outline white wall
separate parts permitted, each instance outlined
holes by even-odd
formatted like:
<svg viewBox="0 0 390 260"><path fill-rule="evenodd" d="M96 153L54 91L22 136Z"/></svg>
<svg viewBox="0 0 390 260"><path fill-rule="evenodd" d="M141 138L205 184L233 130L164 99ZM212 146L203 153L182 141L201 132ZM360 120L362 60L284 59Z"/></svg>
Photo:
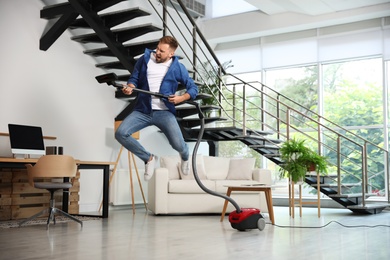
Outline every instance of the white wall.
<svg viewBox="0 0 390 260"><path fill-rule="evenodd" d="M45 145L54 146L63 146L65 154L69 154L80 160L97 161L115 161L120 147L113 137L114 118L126 106L125 102L114 98L114 89L105 85L97 83L95 76L100 75L106 72L95 67L95 61L87 55L83 54L83 46L71 40L71 33L67 31L46 51L39 51L39 41L48 23L45 19L40 19L40 11L43 7L43 3L39 1L24 0L0 1L0 50L1 54L0 63L0 132L8 132L7 125L12 123L42 126L44 135L58 137L55 141L45 141ZM92 170L81 172L80 211L97 211L101 198L101 172ZM141 131L141 142L153 153L159 155L177 154L169 145L165 137L152 127ZM0 137L0 157L11 156L8 137ZM123 155L118 169L127 169L127 157ZM143 174L144 164L138 159L137 164ZM190 144L191 150L194 144Z"/></svg>

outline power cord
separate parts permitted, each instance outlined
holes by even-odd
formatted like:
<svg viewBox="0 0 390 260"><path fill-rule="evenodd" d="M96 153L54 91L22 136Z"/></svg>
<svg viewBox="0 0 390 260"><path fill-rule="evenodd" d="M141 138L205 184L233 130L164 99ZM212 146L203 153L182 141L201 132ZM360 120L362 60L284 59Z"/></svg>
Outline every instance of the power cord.
<svg viewBox="0 0 390 260"><path fill-rule="evenodd" d="M281 228L300 228L304 229L309 228L313 229L320 228L324 228L328 226L333 223L339 224L341 226L347 228L369 228L386 227L390 227L390 225L382 225L382 224L370 226L366 225L356 225L348 226L350 225L345 225L337 221L331 221L326 224L321 226L310 226L312 227L304 226L286 226L278 225L274 224L273 226L275 226ZM267 224L271 224L273 223L265 223Z"/></svg>

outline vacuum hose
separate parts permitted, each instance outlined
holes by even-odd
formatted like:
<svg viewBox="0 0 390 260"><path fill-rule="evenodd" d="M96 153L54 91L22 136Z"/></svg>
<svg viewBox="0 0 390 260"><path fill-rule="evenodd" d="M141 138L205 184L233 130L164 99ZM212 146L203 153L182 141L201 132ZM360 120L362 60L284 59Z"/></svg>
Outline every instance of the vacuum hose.
<svg viewBox="0 0 390 260"><path fill-rule="evenodd" d="M198 103L194 101L185 101L185 103L190 104L195 106L198 112L199 117L201 124L201 126L197 139L193 152L192 159L192 166L195 180L200 188L207 193L214 196L217 196L229 201L236 209L237 213L241 212L241 208L239 206L232 198L222 194L209 189L203 185L203 184L199 178L197 171L196 158L198 149L203 136L204 130L205 121L204 116L202 112Z"/></svg>

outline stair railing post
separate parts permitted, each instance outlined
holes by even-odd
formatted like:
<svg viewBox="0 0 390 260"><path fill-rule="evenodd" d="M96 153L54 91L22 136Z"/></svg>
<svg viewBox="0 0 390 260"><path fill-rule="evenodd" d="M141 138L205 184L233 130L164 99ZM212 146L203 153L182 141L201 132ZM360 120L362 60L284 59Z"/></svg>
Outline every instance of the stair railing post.
<svg viewBox="0 0 390 260"><path fill-rule="evenodd" d="M236 124L236 84L234 84L233 87L233 98L232 102L233 106L232 114L233 120L233 125L235 128Z"/></svg>
<svg viewBox="0 0 390 260"><path fill-rule="evenodd" d="M277 125L276 124L277 131L277 136L279 139L281 135L280 122L280 98L279 100L280 95L277 95L276 100L276 115L277 121L276 119ZM288 137L287 138L288 140Z"/></svg>
<svg viewBox="0 0 390 260"><path fill-rule="evenodd" d="M286 135L288 141L290 138L290 116L291 112L290 108L287 108L286 113Z"/></svg>
<svg viewBox="0 0 390 260"><path fill-rule="evenodd" d="M292 193L293 193L291 185L291 178L289 177L288 181L289 191L289 210L290 216L293 214L292 205L293 207L292 200L294 198ZM290 133L289 129L290 121L290 110L291 109L287 108L286 113L286 137L288 141L290 138Z"/></svg>
<svg viewBox="0 0 390 260"><path fill-rule="evenodd" d="M196 27L193 27L192 35L193 43L192 42L193 46L192 47L193 51L192 54L193 52L192 62L194 71L196 71L197 65L197 60L198 62L197 55L197 40ZM194 78L195 81L197 79L196 75L198 74L196 73L195 72L193 76Z"/></svg>
<svg viewBox="0 0 390 260"><path fill-rule="evenodd" d="M243 87L243 101L242 99L243 105L243 110L242 114L243 112L242 118L243 132L243 136L246 136L247 132L246 125L246 84L244 84Z"/></svg>
<svg viewBox="0 0 390 260"><path fill-rule="evenodd" d="M363 207L365 207L366 201L366 194L368 191L368 185L367 166L367 154L366 156L367 148L367 142L364 142L364 144L362 147L362 159L361 157L362 163L362 203Z"/></svg>
<svg viewBox="0 0 390 260"><path fill-rule="evenodd" d="M261 85L261 89L260 98L261 98L260 102L261 106L261 117L260 115L261 123L261 130L264 131L265 129L265 123L264 125L265 119L265 110L264 103L265 105L264 98L264 92L263 94L264 89L264 85L262 83ZM277 136L278 138L280 137L279 132L279 128L277 132Z"/></svg>
<svg viewBox="0 0 390 260"><path fill-rule="evenodd" d="M387 184L387 189L386 191L387 195L388 203L390 203L390 183L389 166L389 152L387 151L385 151L385 160L384 158L385 162L385 168L386 176L385 180Z"/></svg>
<svg viewBox="0 0 390 260"><path fill-rule="evenodd" d="M341 151L341 142L340 135L338 135L337 138L337 195L341 195Z"/></svg>
<svg viewBox="0 0 390 260"><path fill-rule="evenodd" d="M221 106L222 102L222 89L223 85L222 78L222 74L224 70L223 71L222 65L219 65L218 68L218 90L219 88L218 97L218 102ZM219 116L221 116L221 109L219 112Z"/></svg>
<svg viewBox="0 0 390 260"><path fill-rule="evenodd" d="M162 0L163 8L163 15L162 13L163 19L163 36L166 36L167 34L167 26L166 28L167 20L167 12L166 8L163 7L167 6L166 4L166 0Z"/></svg>

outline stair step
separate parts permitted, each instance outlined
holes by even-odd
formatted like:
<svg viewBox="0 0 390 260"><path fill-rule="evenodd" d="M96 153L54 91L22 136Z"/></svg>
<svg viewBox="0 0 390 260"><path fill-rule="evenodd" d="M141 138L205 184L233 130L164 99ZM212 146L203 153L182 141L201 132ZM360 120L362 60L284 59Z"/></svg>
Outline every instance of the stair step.
<svg viewBox="0 0 390 260"><path fill-rule="evenodd" d="M125 22L133 19L139 17L150 15L150 13L138 7L134 7L136 8L132 8L119 11L105 13L98 16L103 20L103 21L105 25L109 28L116 26ZM90 28L89 24L82 18L78 18L70 27L71 29L82 28Z"/></svg>
<svg viewBox="0 0 390 260"><path fill-rule="evenodd" d="M193 106L190 106L186 105L188 106L177 106L176 109L177 117L182 118L188 117L189 116L196 115L198 114L198 110ZM219 106L207 105L205 106L200 106L200 108L203 113L208 111L221 109L220 108Z"/></svg>
<svg viewBox="0 0 390 260"><path fill-rule="evenodd" d="M74 9L70 3L66 2L66 3L53 4L53 5L43 7L41 11L40 17L44 19L53 19L62 16L65 12L66 14L69 10L73 11ZM108 0L104 1L99 1L99 3L93 5L93 10L97 12L112 6L120 2L121 2L126 0Z"/></svg>
<svg viewBox="0 0 390 260"><path fill-rule="evenodd" d="M247 135L238 135L237 134L236 139L243 140L254 140L258 139L262 140L264 137L265 136L271 135L273 133L266 131L261 131L251 132L247 131ZM277 140L277 142L278 144L280 140Z"/></svg>
<svg viewBox="0 0 390 260"><path fill-rule="evenodd" d="M163 30L161 28L149 23L150 24L146 24L137 26L129 27L113 30L112 31L118 42L122 43L138 37L146 34L152 32L159 31ZM103 43L103 42L96 33L91 33L89 34L73 36L71 39L78 42L83 43L88 43L92 42L97 43Z"/></svg>
<svg viewBox="0 0 390 260"><path fill-rule="evenodd" d="M127 0L91 0L87 2L89 2L91 6L94 11L98 12L112 6L116 5L116 4Z"/></svg>
<svg viewBox="0 0 390 260"><path fill-rule="evenodd" d="M120 61L109 61L111 62L99 63L95 65L97 68L108 69L118 69L127 70ZM178 89L178 90L183 89L182 85L180 83ZM143 52L146 49L143 49L142 54ZM132 58L134 57L132 56L128 56ZM134 61L137 61L137 59L134 59ZM128 77L126 80L127 81ZM130 75L129 76L130 78ZM119 78L118 79L119 81Z"/></svg>
<svg viewBox="0 0 390 260"><path fill-rule="evenodd" d="M127 81L130 76L130 74L123 74L121 75L117 75L117 79L121 81ZM212 97L210 94L200 93L199 92L197 99L200 99ZM180 83L178 89L184 89L184 88L183 86L182 88ZM200 85L201 83L195 81L196 86L197 85Z"/></svg>
<svg viewBox="0 0 390 260"><path fill-rule="evenodd" d="M350 194L333 194L328 196L332 198L334 197L335 198L358 198L363 197L362 194L363 193L352 193ZM367 193L365 194L366 198L373 196L374 196L378 195L374 193Z"/></svg>
<svg viewBox="0 0 390 260"><path fill-rule="evenodd" d="M239 134L243 130L236 127L208 127L206 126L204 130L204 139L210 141L222 141L227 140L232 141L230 140L236 140L234 139L238 132ZM195 129L191 130L197 135L199 131L199 129Z"/></svg>
<svg viewBox="0 0 390 260"><path fill-rule="evenodd" d="M270 141L274 141L276 142L280 140L275 140L263 138L259 137L261 136L256 136L256 140L255 138L242 138L242 136L243 130L239 128L235 127L214 127L212 128L206 128L205 131L205 135L207 135L207 140L214 141L235 140L239 140L248 143L248 140L253 142L250 144L255 144L257 145L262 143L258 143L259 141L264 142L261 144L265 144ZM238 136L239 138L236 137Z"/></svg>
<svg viewBox="0 0 390 260"><path fill-rule="evenodd" d="M263 156L267 158L271 158L280 157L280 154L274 154L270 153L272 154L263 154Z"/></svg>
<svg viewBox="0 0 390 260"><path fill-rule="evenodd" d="M363 206L362 204L356 205L347 206L347 208L354 212L359 213L365 213L376 214L380 213L383 210L388 207L390 207L390 204L388 203L367 203Z"/></svg>
<svg viewBox="0 0 390 260"><path fill-rule="evenodd" d="M237 139L244 139L248 141L253 140L255 141L258 140L264 141L265 140L270 142L274 144L278 144L283 142L282 140L276 139L267 139L263 137L270 134L272 134L272 133L264 131L265 132L260 131L256 132L260 134L261 135L255 135L255 134L243 136L237 136L236 140Z"/></svg>
<svg viewBox="0 0 390 260"><path fill-rule="evenodd" d="M179 124L186 128L191 128L195 127L200 126L200 119L198 118L189 118L187 119L178 119ZM227 120L226 118L216 117L207 117L209 118L205 118L205 124L210 123L217 121L222 121Z"/></svg>
<svg viewBox="0 0 390 260"><path fill-rule="evenodd" d="M325 184L320 184L320 186L326 188L324 187L329 188L336 188L338 187L337 183L323 183ZM344 187L359 187L362 185L359 183L342 183L341 186ZM318 186L315 184L310 185L313 187L314 187Z"/></svg>
<svg viewBox="0 0 390 260"><path fill-rule="evenodd" d="M48 6L44 6L40 13L40 17L43 19L47 19L48 20L56 18L61 16L64 14L74 10L70 3L58 3L60 4L55 4Z"/></svg>
<svg viewBox="0 0 390 260"><path fill-rule="evenodd" d="M273 150L279 150L280 148L281 147L274 145L260 144L256 144L254 145L249 145L250 148L255 149L260 149L264 148L262 149Z"/></svg>
<svg viewBox="0 0 390 260"><path fill-rule="evenodd" d="M134 43L125 44L123 45L128 52L128 54L134 57L143 54L145 50L145 48L154 49L158 44L158 40L149 40L151 41L146 41ZM93 56L99 56L116 57L109 48L104 48L92 49L84 51L84 53ZM130 76L126 75L127 79ZM120 76L118 76L119 80Z"/></svg>
<svg viewBox="0 0 390 260"><path fill-rule="evenodd" d="M212 97L212 95L210 94L202 93L198 93L197 97L196 98L197 100L204 99Z"/></svg>
<svg viewBox="0 0 390 260"><path fill-rule="evenodd" d="M113 62L100 63L95 65L96 67L104 69L117 69L126 70L126 69L123 64L119 61L111 61Z"/></svg>
<svg viewBox="0 0 390 260"><path fill-rule="evenodd" d="M241 141L248 146L255 145L275 145L275 143L277 143L281 140L275 139L264 137L258 136L255 138L244 138L246 139L239 138L235 139ZM279 152L278 154L277 150L274 149L269 151L269 152L276 154L280 157ZM260 150L259 148L258 150Z"/></svg>
<svg viewBox="0 0 390 260"><path fill-rule="evenodd" d="M336 174L329 173L325 175L319 175L322 177L332 179L336 179L338 175ZM305 175L308 177L316 177L317 175L317 174L314 170L313 172L309 172Z"/></svg>

